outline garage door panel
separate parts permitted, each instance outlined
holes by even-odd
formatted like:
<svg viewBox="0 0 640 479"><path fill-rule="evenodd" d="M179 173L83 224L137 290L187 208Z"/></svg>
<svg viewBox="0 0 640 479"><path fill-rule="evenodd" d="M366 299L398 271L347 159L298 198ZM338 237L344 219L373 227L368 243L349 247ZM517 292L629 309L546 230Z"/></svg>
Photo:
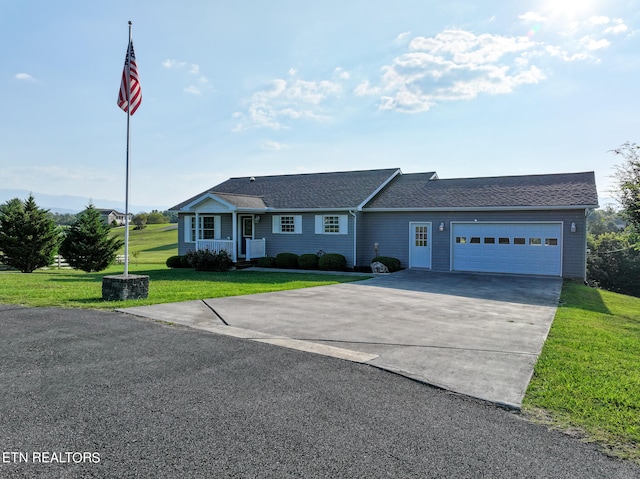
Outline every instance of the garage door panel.
<svg viewBox="0 0 640 479"><path fill-rule="evenodd" d="M453 223L452 228L452 269L462 271L549 275L561 276L561 243L562 225L558 223Z"/></svg>

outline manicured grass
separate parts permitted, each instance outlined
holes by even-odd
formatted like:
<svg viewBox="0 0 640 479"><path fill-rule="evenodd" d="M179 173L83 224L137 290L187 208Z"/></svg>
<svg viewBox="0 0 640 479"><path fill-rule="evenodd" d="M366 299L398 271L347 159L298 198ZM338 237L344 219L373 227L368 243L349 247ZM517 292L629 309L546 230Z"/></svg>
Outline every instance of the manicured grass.
<svg viewBox="0 0 640 479"><path fill-rule="evenodd" d="M163 265L154 264L138 265L132 263L129 270L130 274L144 274L150 277L149 295L148 299L122 302L106 302L102 300L102 277L109 274L122 274L123 269L122 265L112 267L100 273L87 273L66 269L39 270L30 274L15 272L0 272L0 304L17 304L36 307L58 307L108 309L163 303L287 290L361 280L367 276L331 275L269 272L233 271L224 273L198 272L191 269L170 269Z"/></svg>
<svg viewBox="0 0 640 479"><path fill-rule="evenodd" d="M534 375L524 400L523 410L529 415L561 429L578 430L583 437L603 444L615 454L640 461L640 299L587 287L576 282L565 282L559 307L549 335L535 369Z"/></svg>
<svg viewBox="0 0 640 479"><path fill-rule="evenodd" d="M163 224L159 225L153 224L147 226L141 230L136 230L131 226L129 232L129 253L130 263L151 264L165 264L167 258L178 254L178 224ZM110 230L112 234L120 239L124 240L125 229L121 227ZM117 254L124 254L124 248L123 246Z"/></svg>

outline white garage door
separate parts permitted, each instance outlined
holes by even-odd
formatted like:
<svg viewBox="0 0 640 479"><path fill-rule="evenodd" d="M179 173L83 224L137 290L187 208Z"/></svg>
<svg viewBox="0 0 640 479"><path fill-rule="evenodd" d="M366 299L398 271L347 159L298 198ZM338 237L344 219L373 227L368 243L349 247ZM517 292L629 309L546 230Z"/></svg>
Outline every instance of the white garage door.
<svg viewBox="0 0 640 479"><path fill-rule="evenodd" d="M562 246L562 223L489 223L475 222L473 223L452 223L452 269L459 271L470 271L561 276Z"/></svg>

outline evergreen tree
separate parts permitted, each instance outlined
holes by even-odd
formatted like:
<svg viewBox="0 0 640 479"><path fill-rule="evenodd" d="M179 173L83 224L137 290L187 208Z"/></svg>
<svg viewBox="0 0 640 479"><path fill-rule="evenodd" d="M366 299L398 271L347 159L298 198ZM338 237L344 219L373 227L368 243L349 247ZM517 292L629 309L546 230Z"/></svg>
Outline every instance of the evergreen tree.
<svg viewBox="0 0 640 479"><path fill-rule="evenodd" d="M90 203L87 209L77 215L76 222L69 227L60 248L60 253L73 268L88 272L97 272L105 269L114 262L118 249L125 243L109 234L110 228L101 220L99 211Z"/></svg>
<svg viewBox="0 0 640 479"><path fill-rule="evenodd" d="M31 194L26 201L22 202L17 198L10 200L0 207L0 249L3 253L0 261L25 273L32 273L35 269L47 266L53 263L54 257L60 242L60 233L48 211L38 207L33 196Z"/></svg>

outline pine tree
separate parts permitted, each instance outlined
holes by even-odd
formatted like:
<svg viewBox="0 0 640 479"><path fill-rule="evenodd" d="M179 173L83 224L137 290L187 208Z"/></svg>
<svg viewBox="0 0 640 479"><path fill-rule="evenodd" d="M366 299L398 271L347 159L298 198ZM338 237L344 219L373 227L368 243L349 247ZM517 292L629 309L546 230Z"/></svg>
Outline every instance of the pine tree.
<svg viewBox="0 0 640 479"><path fill-rule="evenodd" d="M23 202L17 198L10 200L0 207L0 250L4 254L0 258L1 262L17 269L24 273L30 273L39 268L53 264L54 256L60 243L60 235L59 230L48 211L38 207L33 196L31 194L28 199Z"/></svg>
<svg viewBox="0 0 640 479"><path fill-rule="evenodd" d="M69 228L60 248L60 253L73 268L88 272L97 272L105 269L114 262L118 249L125 243L109 234L110 228L101 220L99 211L90 203L87 209L77 215L77 219Z"/></svg>

